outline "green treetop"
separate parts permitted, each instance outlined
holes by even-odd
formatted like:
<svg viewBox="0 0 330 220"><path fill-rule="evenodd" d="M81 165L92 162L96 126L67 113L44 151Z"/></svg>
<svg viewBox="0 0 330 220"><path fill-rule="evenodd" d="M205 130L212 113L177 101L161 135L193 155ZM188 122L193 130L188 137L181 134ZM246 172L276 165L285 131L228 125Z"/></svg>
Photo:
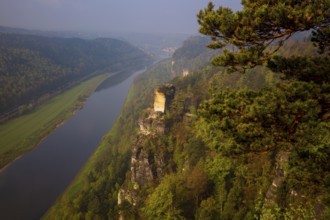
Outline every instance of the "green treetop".
<svg viewBox="0 0 330 220"><path fill-rule="evenodd" d="M223 49L223 53L216 56L213 60L214 65L231 67L233 70L250 68L269 60L272 56L283 44L287 40L295 33L310 30L314 30L314 41L319 47L321 53L329 47L329 40L327 41L329 34L328 28L330 23L330 0L242 0L243 10L234 12L230 9L225 7L220 7L216 10L213 3L209 3L208 7L198 13L198 22L200 25L200 32L211 37L212 41L209 47L215 49Z"/></svg>

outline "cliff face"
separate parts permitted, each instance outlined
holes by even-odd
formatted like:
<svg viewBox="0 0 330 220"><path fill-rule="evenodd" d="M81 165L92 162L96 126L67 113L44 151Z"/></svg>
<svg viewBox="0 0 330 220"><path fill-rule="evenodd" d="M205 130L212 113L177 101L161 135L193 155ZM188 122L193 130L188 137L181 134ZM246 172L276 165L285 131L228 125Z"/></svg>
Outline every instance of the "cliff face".
<svg viewBox="0 0 330 220"><path fill-rule="evenodd" d="M140 118L138 122L139 128L140 129L139 132L140 134L145 136L154 135L158 133L163 134L164 132L164 116L162 112L157 112L154 110L150 108L146 110L145 114L143 114Z"/></svg>
<svg viewBox="0 0 330 220"><path fill-rule="evenodd" d="M145 112L140 118L138 123L140 129L139 134L135 143L132 149L131 164L131 182L136 185L141 186L149 182L153 181L156 177L158 178L163 176L164 161L164 157L157 152L150 152L147 142L150 141L158 135L161 135L165 133L164 113L165 113L174 97L175 89L173 85L167 84L159 87L155 90L154 103L154 109L149 108Z"/></svg>
<svg viewBox="0 0 330 220"><path fill-rule="evenodd" d="M182 74L183 78L184 77L188 76L190 72L189 71L188 69L183 69Z"/></svg>
<svg viewBox="0 0 330 220"><path fill-rule="evenodd" d="M166 84L161 86L155 90L154 107L154 111L157 112L165 113L165 110L168 108L171 101L174 97L175 92L175 88L174 86L170 84Z"/></svg>
<svg viewBox="0 0 330 220"><path fill-rule="evenodd" d="M131 181L135 186L136 189L140 187L149 182L153 181L156 177L158 178L163 176L164 160L163 155L161 155L157 152L150 152L147 142L150 141L158 135L165 134L164 114L166 110L169 106L174 97L175 91L174 85L167 84L159 87L155 90L154 103L154 109L149 108L145 112L140 118L138 123L140 129L139 134L135 143L132 148L131 165Z"/></svg>
<svg viewBox="0 0 330 220"><path fill-rule="evenodd" d="M160 92L156 90L155 93L154 110L156 112L160 112L164 113L165 111L166 98L164 93Z"/></svg>
<svg viewBox="0 0 330 220"><path fill-rule="evenodd" d="M145 110L138 121L139 131L134 145L132 146L131 163L129 178L121 188L118 194L118 203L119 207L124 201L128 201L131 205L136 206L138 202L138 195L139 189L148 183L150 183L156 179L161 179L164 175L164 169L166 162L166 157L162 151L157 151L150 146L150 142L152 142L162 135L166 133L165 122L165 118L164 120L165 113L174 97L175 91L175 86L168 84L159 87L155 90L154 103L154 108L149 108ZM124 219L124 215L120 214L120 219ZM158 146L156 147L160 148L163 146Z"/></svg>
<svg viewBox="0 0 330 220"><path fill-rule="evenodd" d="M150 152L148 148L144 142L146 137L143 135L139 135L136 144L132 147L131 166L131 177L130 181L134 184L134 189L138 189L146 184L146 183L151 182L157 178L162 178L164 175L165 159L164 155L158 152Z"/></svg>
<svg viewBox="0 0 330 220"><path fill-rule="evenodd" d="M152 165L153 167L152 161L150 157L151 156L148 152L144 147L143 141L145 137L145 135L139 135L136 143L133 147L132 151L131 162L131 182L140 186L144 185L146 182L150 182L154 179L154 175L152 171Z"/></svg>

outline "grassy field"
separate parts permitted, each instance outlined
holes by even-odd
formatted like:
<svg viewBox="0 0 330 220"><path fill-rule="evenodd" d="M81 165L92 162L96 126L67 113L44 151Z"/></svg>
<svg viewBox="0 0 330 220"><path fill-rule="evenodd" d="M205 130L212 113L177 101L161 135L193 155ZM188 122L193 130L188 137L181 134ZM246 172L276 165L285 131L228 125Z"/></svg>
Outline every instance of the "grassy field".
<svg viewBox="0 0 330 220"><path fill-rule="evenodd" d="M83 82L67 91L51 99L45 103L37 107L32 111L19 117L12 119L5 123L0 125L0 170L18 157L31 150L45 137L59 125L71 116L78 109L83 105L85 100L95 89L100 83L110 75L104 74Z"/></svg>

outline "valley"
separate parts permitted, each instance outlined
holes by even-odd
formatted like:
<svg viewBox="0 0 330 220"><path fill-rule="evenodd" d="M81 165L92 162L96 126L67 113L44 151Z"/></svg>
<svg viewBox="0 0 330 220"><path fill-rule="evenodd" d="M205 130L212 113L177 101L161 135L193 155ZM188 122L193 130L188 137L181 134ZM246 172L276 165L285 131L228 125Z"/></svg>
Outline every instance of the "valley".
<svg viewBox="0 0 330 220"><path fill-rule="evenodd" d="M120 80L117 84L104 87L100 82L106 78L106 76L99 76L90 82L86 82L91 93L98 84L104 89L95 92L89 97L83 107L72 116L70 111L68 112L71 117L62 124L53 130L34 150L26 154L14 162L0 173L0 206L1 210L0 219L38 219L43 215L56 199L61 194L76 175L96 148L102 137L115 121L121 109L129 88L135 76L142 72L137 72L132 72L128 78L124 80ZM41 106L41 115L34 113L40 116L49 113L51 108L55 112L56 106L60 105L59 109L63 110L63 104L70 106L70 99L74 94L87 87L84 85L75 88L52 101L49 105ZM22 123L27 127L33 125L36 118L31 116L25 116L31 121ZM110 77L111 81L116 81L116 78ZM106 79L102 84L107 84ZM80 97L77 93L75 97ZM21 211L16 212L17 208Z"/></svg>
<svg viewBox="0 0 330 220"><path fill-rule="evenodd" d="M33 7L18 7L10 1L0 2L0 18L8 18L0 21L0 219L11 220L69 220L73 219L92 220L186 220L326 220L330 218L330 0L281 1L243 0L205 2L184 0L152 1L102 1L56 1L35 1ZM9 12L15 12L28 20L12 16ZM32 30L17 28L23 23ZM28 4L21 0L17 0L23 6ZM35 16L24 12L37 12Z"/></svg>

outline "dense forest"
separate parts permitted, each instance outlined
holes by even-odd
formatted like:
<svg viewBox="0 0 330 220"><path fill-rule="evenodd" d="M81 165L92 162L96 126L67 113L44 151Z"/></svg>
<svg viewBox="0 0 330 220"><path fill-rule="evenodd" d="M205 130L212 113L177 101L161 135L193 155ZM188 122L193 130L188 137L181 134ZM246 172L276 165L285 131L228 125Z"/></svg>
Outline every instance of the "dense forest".
<svg viewBox="0 0 330 220"><path fill-rule="evenodd" d="M123 41L112 39L106 39L84 40L76 38L54 38L30 35L0 33L0 113L15 110L20 106L33 104L43 100L53 93L60 91L80 81L99 73L110 72L114 73L120 70L132 68L136 69L141 68L151 63L152 59L142 51Z"/></svg>
<svg viewBox="0 0 330 220"><path fill-rule="evenodd" d="M136 79L122 113L115 126L104 138L100 146L75 182L69 188L44 218L51 219L209 219L330 219L330 110L329 54L330 45L329 15L330 1L261 1L242 1L243 9L236 12L224 7L215 8L211 3L197 15L201 27L200 32L211 37L211 41L201 38L189 38L172 58L159 63ZM154 91L166 88L175 88L175 94L164 113L152 113ZM291 38L293 34L312 30L308 38ZM206 49L206 44L218 52L212 59L213 66L207 65L214 53Z"/></svg>
<svg viewBox="0 0 330 220"><path fill-rule="evenodd" d="M151 169L159 168L155 158L162 157L166 164L163 168L166 175L156 178L141 185L137 188L131 180L132 171L128 171L126 180L123 186L126 202L121 204L120 212L124 219L315 219L329 219L329 167L327 162L330 154L329 137L329 120L324 118L323 107L329 98L329 85L288 79L280 73L269 71L265 67L247 71L244 75L240 73L227 74L225 71L207 67L188 76L174 79L171 83L175 86L177 92L165 117L167 133L153 136L144 142L142 149L147 152ZM290 56L308 54L314 54L315 50L310 50L309 42L288 42L293 51L285 51ZM307 49L299 54L294 50L302 47Z"/></svg>

